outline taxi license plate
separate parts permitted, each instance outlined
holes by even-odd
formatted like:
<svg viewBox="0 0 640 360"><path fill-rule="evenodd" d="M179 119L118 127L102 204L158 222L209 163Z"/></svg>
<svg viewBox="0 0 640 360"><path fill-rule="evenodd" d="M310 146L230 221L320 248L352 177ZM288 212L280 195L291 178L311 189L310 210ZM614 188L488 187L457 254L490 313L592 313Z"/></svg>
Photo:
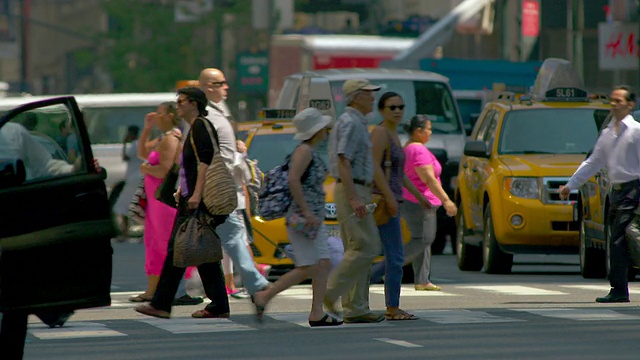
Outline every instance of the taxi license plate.
<svg viewBox="0 0 640 360"><path fill-rule="evenodd" d="M339 225L337 224L333 224L329 225L326 225L327 232L327 236L330 237L334 237L341 238L340 233Z"/></svg>

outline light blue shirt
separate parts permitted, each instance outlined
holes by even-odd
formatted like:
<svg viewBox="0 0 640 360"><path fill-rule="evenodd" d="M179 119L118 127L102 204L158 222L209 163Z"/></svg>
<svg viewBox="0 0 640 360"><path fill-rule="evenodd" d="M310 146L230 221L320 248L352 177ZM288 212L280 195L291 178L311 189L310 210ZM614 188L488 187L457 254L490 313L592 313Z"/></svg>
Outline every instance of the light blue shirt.
<svg viewBox="0 0 640 360"><path fill-rule="evenodd" d="M351 107L347 107L344 112L338 119L330 134L328 149L330 173L332 177L339 179L338 164L338 155L342 155L347 158L350 162L352 170L352 175L354 179L362 180L369 183L373 183L373 163L370 137L367 120L361 112Z"/></svg>
<svg viewBox="0 0 640 360"><path fill-rule="evenodd" d="M611 184L619 184L635 180L640 179L640 125L631 115L627 115L619 124L619 134L615 133L614 120L603 130L597 141L593 152L589 158L582 162L582 163L566 185L571 189L576 189L597 173L601 169L606 168L608 172L608 177Z"/></svg>

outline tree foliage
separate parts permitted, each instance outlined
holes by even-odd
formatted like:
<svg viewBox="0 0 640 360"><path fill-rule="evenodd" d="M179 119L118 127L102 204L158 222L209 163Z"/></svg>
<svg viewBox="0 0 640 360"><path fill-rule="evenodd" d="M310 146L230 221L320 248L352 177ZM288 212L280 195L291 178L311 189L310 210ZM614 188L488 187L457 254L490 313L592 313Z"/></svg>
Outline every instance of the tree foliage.
<svg viewBox="0 0 640 360"><path fill-rule="evenodd" d="M115 92L148 92L173 90L177 80L197 78L198 67L196 54L199 50L196 46L202 37L199 31L206 27L207 18L195 23L174 23L174 6L161 1L125 0L107 0L102 3L109 20L109 30L105 35L102 50L97 60L108 72L113 79Z"/></svg>

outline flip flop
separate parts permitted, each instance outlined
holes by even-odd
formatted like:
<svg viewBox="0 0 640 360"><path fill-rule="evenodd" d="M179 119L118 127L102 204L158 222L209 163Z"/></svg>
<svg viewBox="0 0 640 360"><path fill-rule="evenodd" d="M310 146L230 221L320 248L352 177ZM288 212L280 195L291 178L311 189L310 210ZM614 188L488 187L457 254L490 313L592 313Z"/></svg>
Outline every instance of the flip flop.
<svg viewBox="0 0 640 360"><path fill-rule="evenodd" d="M143 295L145 294L141 294L139 295L133 296L129 298L129 301L132 302L138 303L145 302L149 302L153 299L152 298L148 298Z"/></svg>
<svg viewBox="0 0 640 360"><path fill-rule="evenodd" d="M384 315L386 320L389 321L412 320L416 320L419 318L418 317L412 314L411 314L399 309L400 310L398 310L394 312L388 312Z"/></svg>
<svg viewBox="0 0 640 360"><path fill-rule="evenodd" d="M344 321L341 321L335 318L330 316L327 314L325 314L322 319L318 320L308 320L310 327L313 327L335 326L342 325ZM327 321L330 319L332 321Z"/></svg>

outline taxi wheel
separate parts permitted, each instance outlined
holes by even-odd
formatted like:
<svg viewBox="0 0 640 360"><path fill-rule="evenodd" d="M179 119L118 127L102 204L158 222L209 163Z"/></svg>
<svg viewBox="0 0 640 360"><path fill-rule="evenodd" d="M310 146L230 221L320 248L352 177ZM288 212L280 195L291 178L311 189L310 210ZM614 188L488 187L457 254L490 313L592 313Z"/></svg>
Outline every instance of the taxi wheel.
<svg viewBox="0 0 640 360"><path fill-rule="evenodd" d="M590 241L587 245L588 240L586 236L584 220L580 220L579 239L580 270L583 277L586 278L604 278L606 274L605 261L605 252L590 246Z"/></svg>
<svg viewBox="0 0 640 360"><path fill-rule="evenodd" d="M482 253L484 268L484 272L491 274L502 274L511 272L513 261L513 254L509 254L504 252L500 249L493 229L491 209L491 205L487 204L484 215L484 229L482 247Z"/></svg>
<svg viewBox="0 0 640 360"><path fill-rule="evenodd" d="M457 219L457 233L456 250L457 264L460 270L467 271L478 271L482 269L482 248L477 246L466 244L465 240L466 224L464 223L464 219L462 207L460 206L458 210Z"/></svg>
<svg viewBox="0 0 640 360"><path fill-rule="evenodd" d="M608 279L610 278L610 249L609 245L611 237L611 232L609 224L609 219L605 219L605 255L606 253L604 265L605 265L605 278Z"/></svg>

